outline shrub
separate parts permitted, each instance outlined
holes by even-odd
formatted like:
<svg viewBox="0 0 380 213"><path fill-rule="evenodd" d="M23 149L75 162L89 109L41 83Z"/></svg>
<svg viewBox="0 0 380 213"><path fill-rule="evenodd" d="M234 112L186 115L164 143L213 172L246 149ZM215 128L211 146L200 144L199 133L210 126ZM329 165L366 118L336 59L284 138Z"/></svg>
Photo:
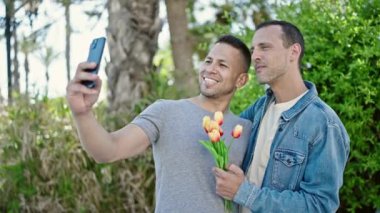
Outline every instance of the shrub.
<svg viewBox="0 0 380 213"><path fill-rule="evenodd" d="M63 98L39 100L35 97L30 104L22 99L16 100L14 105L6 107L1 110L0 119L0 175L0 212L60 212L67 211L71 212L96 211L118 212L122 211L133 212L152 212L154 199L154 171L151 154L147 153L146 155L113 164L96 164L82 149L75 131L69 110ZM107 126L117 128L119 121L107 117L106 108L102 104L95 110L99 120Z"/></svg>

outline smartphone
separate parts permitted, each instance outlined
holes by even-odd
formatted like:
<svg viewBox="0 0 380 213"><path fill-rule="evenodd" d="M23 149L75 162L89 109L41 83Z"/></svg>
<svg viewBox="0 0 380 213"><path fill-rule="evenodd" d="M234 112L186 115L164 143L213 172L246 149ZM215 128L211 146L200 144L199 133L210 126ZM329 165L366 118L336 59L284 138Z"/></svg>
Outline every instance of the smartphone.
<svg viewBox="0 0 380 213"><path fill-rule="evenodd" d="M87 60L87 62L94 62L97 64L95 68L93 69L87 69L84 71L90 72L96 74L98 74L98 69L99 69L102 56L106 40L106 38L105 37L101 37L99 38L95 38L91 43L89 50L89 54ZM96 86L94 81L90 81L86 80L81 82L84 85L89 88L93 88Z"/></svg>

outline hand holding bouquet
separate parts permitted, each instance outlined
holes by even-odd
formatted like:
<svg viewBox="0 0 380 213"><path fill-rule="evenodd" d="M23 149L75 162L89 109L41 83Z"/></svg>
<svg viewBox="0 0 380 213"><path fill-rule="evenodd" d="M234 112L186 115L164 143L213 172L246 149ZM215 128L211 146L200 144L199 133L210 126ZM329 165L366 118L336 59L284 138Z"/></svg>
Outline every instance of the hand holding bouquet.
<svg viewBox="0 0 380 213"><path fill-rule="evenodd" d="M208 135L210 140L206 141L202 140L199 141L212 155L215 161L217 167L227 171L227 169L229 158L229 152L232 141L228 147L227 147L223 139L221 139L224 133L221 127L223 123L223 112L217 111L214 115L214 121L208 116L203 117L203 127ZM239 138L242 132L243 128L241 125L236 125L231 134L233 138ZM231 212L232 208L232 201L228 200L224 200L224 204L226 212Z"/></svg>

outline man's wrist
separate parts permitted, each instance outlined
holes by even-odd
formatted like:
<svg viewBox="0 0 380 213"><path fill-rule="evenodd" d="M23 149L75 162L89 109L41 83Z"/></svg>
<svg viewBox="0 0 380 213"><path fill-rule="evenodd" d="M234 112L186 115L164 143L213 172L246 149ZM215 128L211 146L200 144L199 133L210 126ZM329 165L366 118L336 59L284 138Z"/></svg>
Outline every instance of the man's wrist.
<svg viewBox="0 0 380 213"><path fill-rule="evenodd" d="M251 202L252 203L253 203L257 196L258 192L258 187L251 183L246 179L244 179L244 180L239 187L233 199L234 202L244 206L249 206Z"/></svg>

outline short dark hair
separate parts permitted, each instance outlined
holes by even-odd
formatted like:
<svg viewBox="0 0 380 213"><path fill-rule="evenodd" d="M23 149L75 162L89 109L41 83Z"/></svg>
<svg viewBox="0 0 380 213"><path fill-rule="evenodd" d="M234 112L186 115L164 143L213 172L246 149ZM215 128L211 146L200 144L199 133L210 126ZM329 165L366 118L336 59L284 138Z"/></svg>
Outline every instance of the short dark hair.
<svg viewBox="0 0 380 213"><path fill-rule="evenodd" d="M220 37L219 37L215 44L218 43L224 43L230 45L235 48L239 50L243 57L246 64L244 71L247 72L248 72L251 62L251 54L248 47L247 47L245 43L238 38L234 36L230 35L224 35Z"/></svg>
<svg viewBox="0 0 380 213"><path fill-rule="evenodd" d="M298 61L300 69L301 67L301 62L304 55L305 45L303 36L301 32L296 26L291 23L285 21L277 20L271 20L262 23L257 26L256 27L256 31L267 26L278 25L280 26L283 32L283 36L282 37L283 41L283 45L287 48L296 43L300 44L301 48L301 51L300 56Z"/></svg>

